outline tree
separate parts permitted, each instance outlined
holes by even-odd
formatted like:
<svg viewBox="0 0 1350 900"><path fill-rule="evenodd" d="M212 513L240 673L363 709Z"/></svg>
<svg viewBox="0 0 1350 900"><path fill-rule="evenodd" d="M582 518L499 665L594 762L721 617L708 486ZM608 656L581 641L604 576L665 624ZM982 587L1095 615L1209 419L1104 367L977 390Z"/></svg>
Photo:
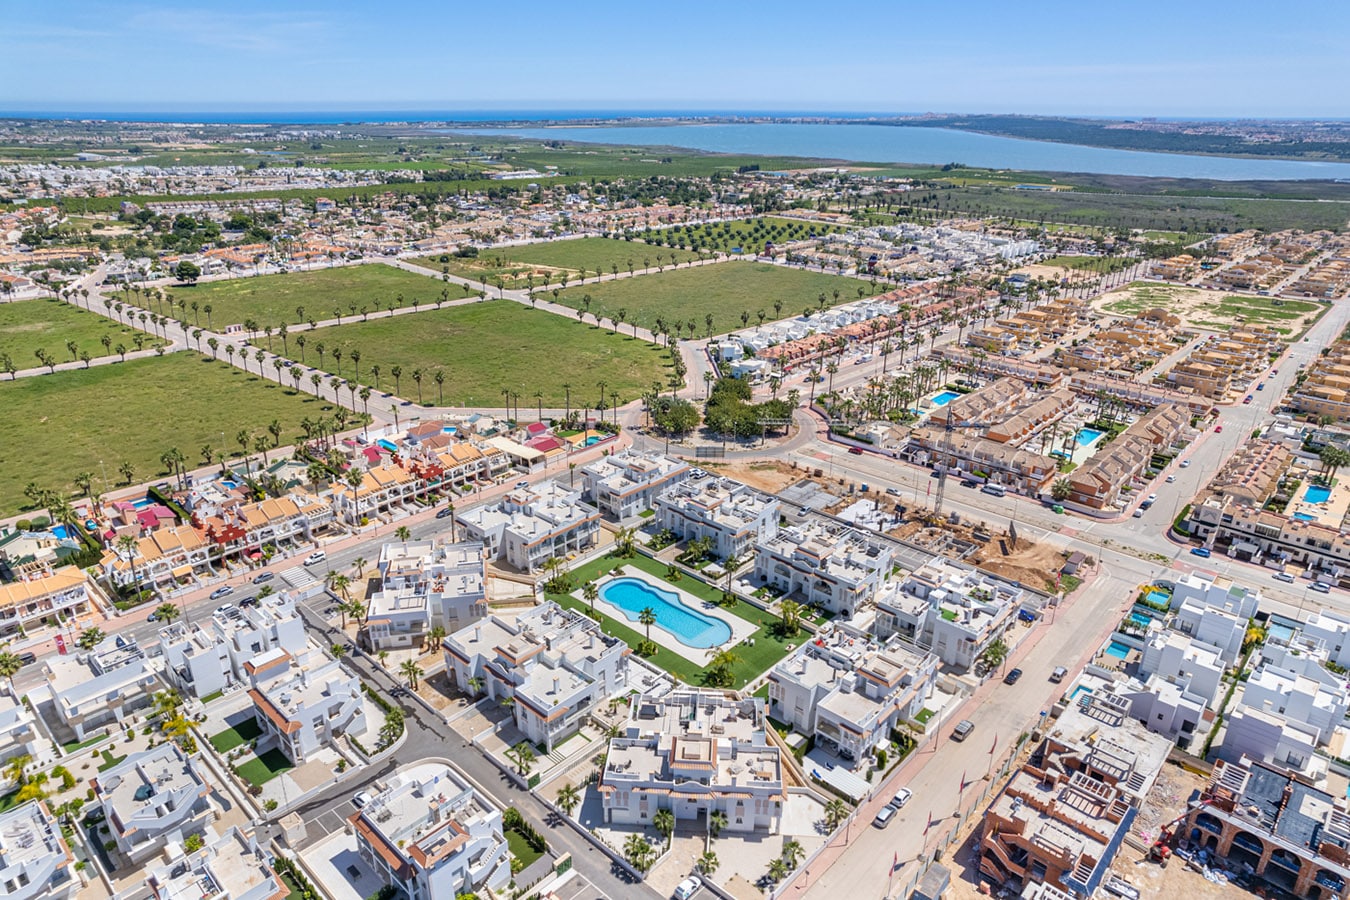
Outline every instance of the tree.
<svg viewBox="0 0 1350 900"><path fill-rule="evenodd" d="M483 678L477 675L468 677L466 685L469 691L476 697L483 690L484 684Z"/></svg>
<svg viewBox="0 0 1350 900"><path fill-rule="evenodd" d="M695 867L702 876L709 877L716 871L720 864L716 853L712 851L706 851L695 861Z"/></svg>
<svg viewBox="0 0 1350 900"><path fill-rule="evenodd" d="M16 655L6 650L0 650L0 675L10 680L11 694L17 696L14 690L13 679L23 666L22 660Z"/></svg>
<svg viewBox="0 0 1350 900"><path fill-rule="evenodd" d="M767 876L770 881L776 883L780 882L790 874L791 870L785 860L780 857L772 860L768 867Z"/></svg>
<svg viewBox="0 0 1350 900"><path fill-rule="evenodd" d="M802 608L800 604L790 599L783 599L780 604L781 628L784 636L795 636L800 629L801 610Z"/></svg>
<svg viewBox="0 0 1350 900"><path fill-rule="evenodd" d="M805 852L803 846L795 839L789 839L784 844L782 850L782 858L788 866L790 870L797 868L805 857Z"/></svg>
<svg viewBox="0 0 1350 900"><path fill-rule="evenodd" d="M716 839L722 830L729 823L726 814L721 810L713 810L709 815L707 820L709 832L712 838Z"/></svg>
<svg viewBox="0 0 1350 900"><path fill-rule="evenodd" d="M1009 648L1002 639L998 639L988 645L979 658L984 664L987 670L997 669L1006 659Z"/></svg>
<svg viewBox="0 0 1350 900"><path fill-rule="evenodd" d="M668 809L662 808L655 813L652 820L653 825L666 841L667 848L669 847L675 826L675 821L673 813Z"/></svg>
<svg viewBox="0 0 1350 900"><path fill-rule="evenodd" d="M528 777L536 759L536 755L529 741L522 740L504 752L508 759L515 763L518 774L524 777Z"/></svg>
<svg viewBox="0 0 1350 900"><path fill-rule="evenodd" d="M1074 492L1070 481L1066 478L1060 478L1055 480L1051 487L1051 497L1057 501L1062 501L1067 499Z"/></svg>
<svg viewBox="0 0 1350 900"><path fill-rule="evenodd" d="M438 648L447 635L447 631L444 626L438 625L432 627L427 634L428 641L432 648Z"/></svg>
<svg viewBox="0 0 1350 900"><path fill-rule="evenodd" d="M179 281L187 283L193 283L201 276L201 271L199 267L193 263L187 260L181 260L174 269L174 275Z"/></svg>
<svg viewBox="0 0 1350 900"><path fill-rule="evenodd" d="M395 531L396 538L401 542L406 543L410 540L411 534L410 529L405 525L400 525Z"/></svg>
<svg viewBox="0 0 1350 900"><path fill-rule="evenodd" d="M657 622L657 617L655 611L652 607L648 606L643 608L640 612L638 621L645 627L647 640L650 641L650 627Z"/></svg>
<svg viewBox="0 0 1350 900"><path fill-rule="evenodd" d="M826 825L831 832L840 826L850 816L850 807L841 799L836 797L827 802L824 809Z"/></svg>
<svg viewBox="0 0 1350 900"><path fill-rule="evenodd" d="M555 803L566 815L570 816L573 810L579 805L581 798L579 791L575 786L569 783L563 786L559 791L556 798Z"/></svg>
<svg viewBox="0 0 1350 900"><path fill-rule="evenodd" d="M630 834L624 845L624 857L632 867L640 873L645 874L651 866L654 860L654 851L645 836L638 834Z"/></svg>
<svg viewBox="0 0 1350 900"><path fill-rule="evenodd" d="M174 603L166 602L157 607L154 612L157 618L167 624L172 622L179 614L179 609Z"/></svg>
<svg viewBox="0 0 1350 900"><path fill-rule="evenodd" d="M405 661L401 664L399 669L400 673L407 681L410 689L416 690L422 670L415 661L410 659Z"/></svg>
<svg viewBox="0 0 1350 900"><path fill-rule="evenodd" d="M734 667L741 659L729 648L718 649L714 648L711 652L711 660L705 671L705 677L709 686L720 687L730 687L734 682Z"/></svg>
<svg viewBox="0 0 1350 900"><path fill-rule="evenodd" d="M632 558L636 552L636 528L631 527L621 528L615 531L614 554L621 558Z"/></svg>
<svg viewBox="0 0 1350 900"><path fill-rule="evenodd" d="M104 640L106 636L99 628L94 627L83 630L77 641L77 646L87 651L92 649Z"/></svg>
<svg viewBox="0 0 1350 900"><path fill-rule="evenodd" d="M583 597L589 605L590 609L594 611L596 598L598 600L598 589L594 582L588 580L582 586Z"/></svg>

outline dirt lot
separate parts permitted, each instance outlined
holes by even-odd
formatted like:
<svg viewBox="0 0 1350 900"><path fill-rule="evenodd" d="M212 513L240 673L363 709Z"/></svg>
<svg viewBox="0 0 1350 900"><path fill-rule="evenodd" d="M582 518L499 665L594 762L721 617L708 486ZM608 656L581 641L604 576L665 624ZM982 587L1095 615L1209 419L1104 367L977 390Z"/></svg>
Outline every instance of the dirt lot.
<svg viewBox="0 0 1350 900"><path fill-rule="evenodd" d="M1327 306L1311 301L1256 296L1152 282L1136 282L1098 298L1096 305L1104 312L1128 316L1159 306L1182 319L1182 327L1218 331L1243 323L1271 325L1290 338L1303 332L1318 318Z"/></svg>
<svg viewBox="0 0 1350 900"><path fill-rule="evenodd" d="M706 461L700 461L698 466L747 484L759 490L771 493L777 493L805 476L805 471L777 461L767 461L724 463L714 463Z"/></svg>

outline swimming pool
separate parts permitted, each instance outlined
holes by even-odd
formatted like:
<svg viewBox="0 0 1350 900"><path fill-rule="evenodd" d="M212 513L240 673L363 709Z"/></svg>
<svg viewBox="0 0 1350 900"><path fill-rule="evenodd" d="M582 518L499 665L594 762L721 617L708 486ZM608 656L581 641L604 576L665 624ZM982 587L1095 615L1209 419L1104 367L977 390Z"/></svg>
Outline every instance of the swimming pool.
<svg viewBox="0 0 1350 900"><path fill-rule="evenodd" d="M132 502L133 508L137 510L143 510L153 505L154 501L148 497L146 497Z"/></svg>
<svg viewBox="0 0 1350 900"><path fill-rule="evenodd" d="M1092 687L1081 684L1075 687L1070 697L1071 702L1077 702L1080 696L1084 694L1090 695L1094 692Z"/></svg>
<svg viewBox="0 0 1350 900"><path fill-rule="evenodd" d="M1292 518L1300 521L1309 522L1316 521L1316 517L1310 514L1299 512L1292 514Z"/></svg>
<svg viewBox="0 0 1350 900"><path fill-rule="evenodd" d="M1152 617L1136 610L1130 613L1129 620L1135 626L1146 629L1152 623Z"/></svg>
<svg viewBox="0 0 1350 900"><path fill-rule="evenodd" d="M1146 601L1159 606L1170 603L1170 597L1166 592L1152 588L1146 595Z"/></svg>
<svg viewBox="0 0 1350 900"><path fill-rule="evenodd" d="M720 619L705 615L685 605L677 593L661 589L641 579L626 577L608 582L599 589L599 597L619 608L630 622L637 623L643 609L650 607L656 615L655 625L668 633L686 646L698 649L706 649L718 646L731 638L732 632L729 624Z"/></svg>
<svg viewBox="0 0 1350 900"><path fill-rule="evenodd" d="M962 395L954 391L945 391L933 397L932 402L933 406L938 407L943 407L955 399Z"/></svg>
<svg viewBox="0 0 1350 900"><path fill-rule="evenodd" d="M1304 498L1306 502L1320 504L1328 501L1331 491L1328 487L1316 485L1309 485L1305 491Z"/></svg>
<svg viewBox="0 0 1350 900"><path fill-rule="evenodd" d="M59 524L52 527L51 530L54 535L60 539L66 539L69 535L66 525Z"/></svg>
<svg viewBox="0 0 1350 900"><path fill-rule="evenodd" d="M1123 660L1129 655L1130 648L1126 645L1116 641L1111 641L1105 652L1108 656Z"/></svg>
<svg viewBox="0 0 1350 900"><path fill-rule="evenodd" d="M236 481L229 479L220 479L219 485L229 490L232 490L238 487L238 483Z"/></svg>
<svg viewBox="0 0 1350 900"><path fill-rule="evenodd" d="M1292 639L1294 632L1294 628L1290 626L1275 622L1271 622L1268 626L1268 636L1269 638L1287 642Z"/></svg>
<svg viewBox="0 0 1350 900"><path fill-rule="evenodd" d="M592 435L593 436L588 436L585 440L584 446L589 447L599 442L604 439L600 436Z"/></svg>
<svg viewBox="0 0 1350 900"><path fill-rule="evenodd" d="M397 445L392 442L385 439L377 439L377 444L384 449L390 452L396 452L398 448Z"/></svg>
<svg viewBox="0 0 1350 900"><path fill-rule="evenodd" d="M1077 444L1081 447L1088 447L1105 434L1105 432L1094 428L1084 427L1077 432L1075 439Z"/></svg>

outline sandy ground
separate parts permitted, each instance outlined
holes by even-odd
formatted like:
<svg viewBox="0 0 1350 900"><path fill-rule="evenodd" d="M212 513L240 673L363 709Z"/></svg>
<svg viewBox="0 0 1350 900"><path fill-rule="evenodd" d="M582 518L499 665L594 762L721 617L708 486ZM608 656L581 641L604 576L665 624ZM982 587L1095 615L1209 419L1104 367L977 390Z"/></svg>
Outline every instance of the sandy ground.
<svg viewBox="0 0 1350 900"><path fill-rule="evenodd" d="M700 466L714 471L718 474L727 476L765 492L776 493L805 477L805 471L799 468L794 470L790 465L775 461L761 462L713 463L700 460Z"/></svg>
<svg viewBox="0 0 1350 900"><path fill-rule="evenodd" d="M1135 314L1137 304L1130 303L1141 290L1153 292L1161 298L1156 304L1144 305L1143 310L1153 305L1161 306L1169 312L1182 318L1182 326L1214 331L1217 326L1236 324L1229 316L1219 314L1218 308L1221 303L1234 298L1247 298L1265 303L1271 299L1246 294L1150 282L1147 288L1127 286L1103 295L1093 302L1096 307L1105 312L1128 316ZM1323 308L1319 307L1296 318L1273 320L1269 323L1297 334L1308 328ZM1112 304L1122 304L1113 311ZM1251 320L1257 324L1261 318Z"/></svg>

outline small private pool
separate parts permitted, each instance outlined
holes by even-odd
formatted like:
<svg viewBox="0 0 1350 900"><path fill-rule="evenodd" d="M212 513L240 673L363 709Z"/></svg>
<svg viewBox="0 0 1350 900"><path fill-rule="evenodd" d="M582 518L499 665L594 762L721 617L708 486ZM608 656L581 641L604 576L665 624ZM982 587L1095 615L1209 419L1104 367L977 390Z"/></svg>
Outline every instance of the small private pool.
<svg viewBox="0 0 1350 900"><path fill-rule="evenodd" d="M390 452L396 452L398 448L397 445L392 442L385 439L378 439L377 442L378 446Z"/></svg>
<svg viewBox="0 0 1350 900"><path fill-rule="evenodd" d="M1105 435L1105 432L1094 428L1084 427L1079 430L1075 437L1076 443L1081 447L1088 447Z"/></svg>
<svg viewBox="0 0 1350 900"><path fill-rule="evenodd" d="M1080 695L1091 695L1093 692L1093 688L1089 686L1079 684L1081 685L1076 686L1070 696L1070 701L1075 703L1079 702Z"/></svg>
<svg viewBox="0 0 1350 900"><path fill-rule="evenodd" d="M1152 617L1143 612L1136 609L1132 611L1129 616L1129 621L1134 625L1140 628L1147 629L1153 620Z"/></svg>
<svg viewBox="0 0 1350 900"><path fill-rule="evenodd" d="M732 638L731 626L721 619L706 615L684 604L678 593L660 588L642 579L624 576L608 582L599 589L599 597L618 608L630 622L638 623L643 609L651 608L656 618L654 624L686 646L698 649L707 649L719 646Z"/></svg>
<svg viewBox="0 0 1350 900"><path fill-rule="evenodd" d="M133 508L137 510L143 510L153 505L155 501L147 497L132 501Z"/></svg>
<svg viewBox="0 0 1350 900"><path fill-rule="evenodd" d="M585 438L584 446L590 447L604 439L600 436L596 435L592 435Z"/></svg>
<svg viewBox="0 0 1350 900"><path fill-rule="evenodd" d="M1112 640L1105 651L1106 655L1122 660L1126 659L1130 651L1130 647L1128 645Z"/></svg>
<svg viewBox="0 0 1350 900"><path fill-rule="evenodd" d="M1316 517L1310 514L1299 512L1297 512L1292 515L1293 519L1306 522L1311 522L1316 521Z"/></svg>
<svg viewBox="0 0 1350 900"><path fill-rule="evenodd" d="M70 536L66 525L59 524L54 526L50 529L53 534L60 539L65 539Z"/></svg>
<svg viewBox="0 0 1350 900"><path fill-rule="evenodd" d="M943 407L955 399L961 396L960 392L952 391L943 391L930 399L934 407Z"/></svg>
<svg viewBox="0 0 1350 900"><path fill-rule="evenodd" d="M1293 636L1294 630L1293 626L1271 621L1268 626L1268 638L1288 642Z"/></svg>
<svg viewBox="0 0 1350 900"><path fill-rule="evenodd" d="M1331 488L1319 485L1309 485L1305 491L1304 498L1306 502L1318 504L1327 503L1331 494Z"/></svg>
<svg viewBox="0 0 1350 900"><path fill-rule="evenodd" d="M1170 603L1170 595L1164 591L1156 589L1151 589L1145 596L1146 602L1158 606L1164 606Z"/></svg>

